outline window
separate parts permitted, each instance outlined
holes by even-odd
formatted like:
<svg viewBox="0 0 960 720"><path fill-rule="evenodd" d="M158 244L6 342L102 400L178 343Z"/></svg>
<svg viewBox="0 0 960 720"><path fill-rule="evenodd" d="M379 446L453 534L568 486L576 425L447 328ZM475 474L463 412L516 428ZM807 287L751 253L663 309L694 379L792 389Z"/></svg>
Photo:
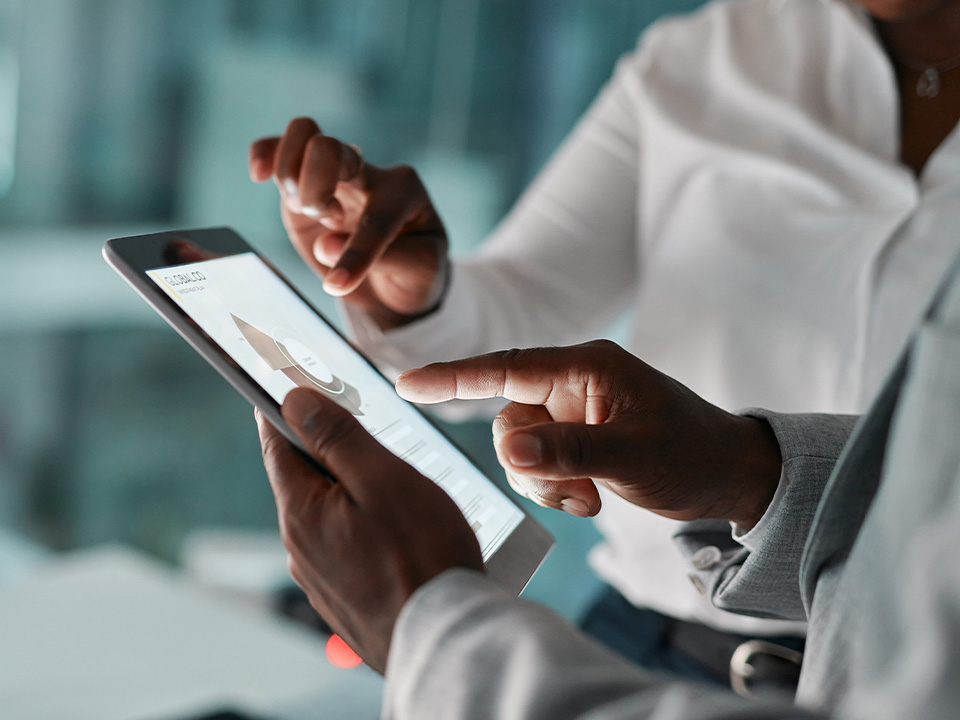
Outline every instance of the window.
<svg viewBox="0 0 960 720"><path fill-rule="evenodd" d="M4 195L12 183L14 171L18 101L18 79L19 75L18 54L18 30L20 26L20 0L0 0L0 196Z"/></svg>

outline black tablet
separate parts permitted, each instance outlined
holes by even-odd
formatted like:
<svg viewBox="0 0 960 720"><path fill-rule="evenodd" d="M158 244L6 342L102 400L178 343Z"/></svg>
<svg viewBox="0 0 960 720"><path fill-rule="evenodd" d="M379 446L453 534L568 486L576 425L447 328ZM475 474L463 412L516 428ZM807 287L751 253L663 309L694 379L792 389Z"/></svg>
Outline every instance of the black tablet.
<svg viewBox="0 0 960 720"><path fill-rule="evenodd" d="M281 417L280 406L287 392L300 385L323 392L354 415L381 443L443 488L457 503L478 538L488 572L496 581L519 594L554 544L551 535L490 480L456 446L414 406L398 396L390 382L321 315L269 262L229 228L208 228L110 239L104 246L104 258L178 333L303 452L302 443Z"/></svg>

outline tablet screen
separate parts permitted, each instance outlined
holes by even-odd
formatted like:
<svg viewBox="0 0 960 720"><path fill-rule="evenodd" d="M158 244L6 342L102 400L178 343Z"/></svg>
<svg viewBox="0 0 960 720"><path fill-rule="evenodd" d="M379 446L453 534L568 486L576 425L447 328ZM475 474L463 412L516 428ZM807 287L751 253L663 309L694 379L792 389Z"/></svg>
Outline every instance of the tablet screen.
<svg viewBox="0 0 960 720"><path fill-rule="evenodd" d="M386 447L438 484L455 500L477 536L486 561L522 521L524 515L414 408L396 394L391 385L309 307L252 251L204 261L148 270L147 275L279 404L295 386L310 387L327 395L356 416L362 425Z"/></svg>

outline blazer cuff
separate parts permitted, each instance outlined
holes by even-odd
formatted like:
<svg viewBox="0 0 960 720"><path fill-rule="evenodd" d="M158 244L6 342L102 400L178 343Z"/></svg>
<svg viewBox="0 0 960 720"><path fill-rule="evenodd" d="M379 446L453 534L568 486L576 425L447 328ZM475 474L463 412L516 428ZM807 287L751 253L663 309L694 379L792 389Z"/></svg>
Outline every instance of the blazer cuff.
<svg viewBox="0 0 960 720"><path fill-rule="evenodd" d="M803 621L807 619L800 591L800 568L803 551L826 483L858 419L854 416L813 414L801 415L781 414L759 409L748 409L740 414L761 419L769 423L779 443L783 460L781 480L776 496L755 529L737 537L727 521L700 521L685 524L675 536L681 550L689 559L691 566L690 578L697 590L709 597L719 609L756 617Z"/></svg>

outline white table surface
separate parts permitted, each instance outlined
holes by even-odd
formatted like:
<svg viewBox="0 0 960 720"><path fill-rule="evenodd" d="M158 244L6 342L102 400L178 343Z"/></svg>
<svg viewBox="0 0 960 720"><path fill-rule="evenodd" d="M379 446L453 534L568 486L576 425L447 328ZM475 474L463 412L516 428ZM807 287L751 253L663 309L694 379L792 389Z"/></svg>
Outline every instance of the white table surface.
<svg viewBox="0 0 960 720"><path fill-rule="evenodd" d="M323 638L296 624L215 595L152 560L120 547L109 547L67 554L0 586L0 716L6 720L181 720L220 708L248 712L252 717L296 720L306 718L361 720L378 716L383 680L366 666L350 670L335 669L325 658Z"/></svg>

